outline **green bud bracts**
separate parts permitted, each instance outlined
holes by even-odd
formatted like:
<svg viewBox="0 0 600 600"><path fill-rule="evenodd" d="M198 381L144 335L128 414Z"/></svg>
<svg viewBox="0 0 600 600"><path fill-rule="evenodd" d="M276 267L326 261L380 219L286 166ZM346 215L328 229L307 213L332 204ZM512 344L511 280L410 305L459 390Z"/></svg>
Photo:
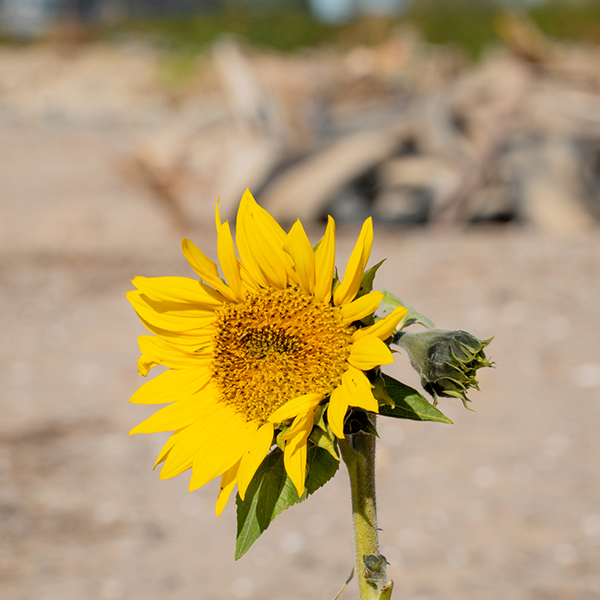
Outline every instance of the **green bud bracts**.
<svg viewBox="0 0 600 600"><path fill-rule="evenodd" d="M493 339L480 340L466 331L450 331L439 329L429 329L418 333L400 332L395 335L395 343L406 350L412 365L421 377L421 385L434 398L434 404L437 404L437 397L459 397L466 407L469 400L466 395L467 390L471 388L479 389L475 372L480 368L494 366L486 357L484 349Z"/></svg>

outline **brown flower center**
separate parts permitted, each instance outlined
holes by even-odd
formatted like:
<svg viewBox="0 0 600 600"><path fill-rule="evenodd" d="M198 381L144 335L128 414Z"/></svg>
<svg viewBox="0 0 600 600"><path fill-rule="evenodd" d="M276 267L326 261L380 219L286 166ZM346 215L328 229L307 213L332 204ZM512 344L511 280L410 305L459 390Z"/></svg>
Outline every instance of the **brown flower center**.
<svg viewBox="0 0 600 600"><path fill-rule="evenodd" d="M233 407L248 420L263 422L278 408L295 397L309 393L329 394L340 384L342 375L346 369L354 328L344 325L339 308L319 302L296 287L289 287L283 290L270 289L248 294L242 304L227 304L217 314L213 371L213 378L223 402Z"/></svg>

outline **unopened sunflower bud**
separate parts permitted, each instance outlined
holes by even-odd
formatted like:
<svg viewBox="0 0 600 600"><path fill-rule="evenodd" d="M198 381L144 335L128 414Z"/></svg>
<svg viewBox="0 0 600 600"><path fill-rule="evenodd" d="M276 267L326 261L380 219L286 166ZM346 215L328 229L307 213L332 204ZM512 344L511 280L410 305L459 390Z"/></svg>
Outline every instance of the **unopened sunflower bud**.
<svg viewBox="0 0 600 600"><path fill-rule="evenodd" d="M494 366L485 356L484 348L494 339L482 340L465 331L450 331L439 329L430 329L425 331L415 333L401 332L396 335L395 343L406 350L412 365L421 377L421 385L433 398L436 405L438 396L460 398L465 406L468 400L466 393L469 388L479 389L476 374L478 368Z"/></svg>

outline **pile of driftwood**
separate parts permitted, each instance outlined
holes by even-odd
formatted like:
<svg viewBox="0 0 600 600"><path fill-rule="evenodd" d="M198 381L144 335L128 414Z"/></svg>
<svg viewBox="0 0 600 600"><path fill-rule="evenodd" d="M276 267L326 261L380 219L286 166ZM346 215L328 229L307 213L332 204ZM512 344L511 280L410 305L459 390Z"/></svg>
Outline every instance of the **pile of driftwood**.
<svg viewBox="0 0 600 600"><path fill-rule="evenodd" d="M220 108L194 127L187 127L185 112L148 137L134 159L138 177L168 206L181 225L210 221L214 197L221 196L221 216L231 219L244 188L249 187L260 201L280 222L321 220L328 213L340 220L359 220L370 214L380 223L452 226L483 222L523 221L553 232L578 232L596 226L600 216L600 51L596 48L571 47L550 42L527 22L508 17L501 26L505 45L490 52L472 66L453 50L424 44L414 31L403 31L379 48L358 47L344 54L332 49L284 56L249 49L231 39L222 39L211 49L210 68L219 85Z"/></svg>

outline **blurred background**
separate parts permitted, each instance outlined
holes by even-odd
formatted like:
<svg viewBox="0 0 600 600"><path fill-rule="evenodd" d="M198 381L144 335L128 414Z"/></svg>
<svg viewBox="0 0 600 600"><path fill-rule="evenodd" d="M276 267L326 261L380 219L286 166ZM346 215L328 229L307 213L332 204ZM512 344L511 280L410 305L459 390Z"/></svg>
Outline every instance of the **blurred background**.
<svg viewBox="0 0 600 600"><path fill-rule="evenodd" d="M378 465L381 541L398 597L414 600L591 600L600 598L600 255L600 3L589 0L0 0L0 597L12 600L297 599L332 598L348 576L353 560L347 479L343 471L305 503L279 516L246 556L234 563L235 509L232 502L218 521L214 515L217 481L189 495L187 474L164 482L150 469L167 435L126 437L129 430L154 410L126 402L143 380L136 374L137 336L145 332L125 298L132 276L193 275L179 250L184 235L215 259L214 206L220 196L222 217L232 220L245 187L286 227L300 216L314 242L322 235L327 213L338 222L338 265L343 269L364 219L372 215L377 230L371 264L387 257L376 281L443 327L495 338L488 351L498 368L481 372L482 393L472 393L474 413L449 399L439 405L455 425L382 421ZM419 380L402 354L387 372L418 388ZM357 598L354 581L341 598Z"/></svg>

